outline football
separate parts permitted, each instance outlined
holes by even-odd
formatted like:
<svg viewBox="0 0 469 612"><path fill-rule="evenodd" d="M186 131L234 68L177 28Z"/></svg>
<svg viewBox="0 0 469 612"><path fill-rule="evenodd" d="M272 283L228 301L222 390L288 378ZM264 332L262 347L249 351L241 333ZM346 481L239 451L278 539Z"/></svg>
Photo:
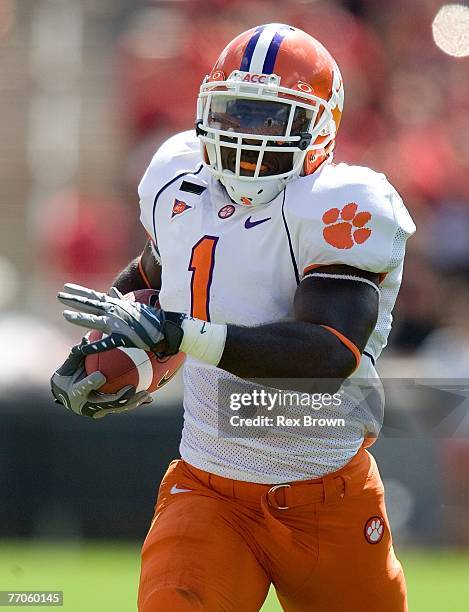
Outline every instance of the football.
<svg viewBox="0 0 469 612"><path fill-rule="evenodd" d="M154 353L140 349L119 347L111 350L93 355L88 355L85 360L85 368L88 375L95 371L101 371L108 381L98 390L104 393L114 393L128 385L132 385L139 391L155 392L170 380L177 372L183 364L185 357L185 353L180 352L175 355L159 359ZM129 293L124 296L126 300L132 300L150 305L159 308L158 291L151 289L145 289ZM98 331L91 331L88 336L91 342L98 340L102 337L102 333Z"/></svg>

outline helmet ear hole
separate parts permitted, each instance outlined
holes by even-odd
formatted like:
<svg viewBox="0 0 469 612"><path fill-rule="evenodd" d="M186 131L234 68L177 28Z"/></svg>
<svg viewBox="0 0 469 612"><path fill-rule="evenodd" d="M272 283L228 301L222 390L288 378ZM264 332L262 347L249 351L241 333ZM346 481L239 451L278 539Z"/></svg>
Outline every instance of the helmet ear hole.
<svg viewBox="0 0 469 612"><path fill-rule="evenodd" d="M303 175L307 175L311 174L317 170L321 165L329 156L331 152L333 147L329 148L329 144L325 149L321 149L309 152L305 157L303 167Z"/></svg>
<svg viewBox="0 0 469 612"><path fill-rule="evenodd" d="M263 191L265 190L261 189L257 192L257 195L260 195L262 192L263 194Z"/></svg>

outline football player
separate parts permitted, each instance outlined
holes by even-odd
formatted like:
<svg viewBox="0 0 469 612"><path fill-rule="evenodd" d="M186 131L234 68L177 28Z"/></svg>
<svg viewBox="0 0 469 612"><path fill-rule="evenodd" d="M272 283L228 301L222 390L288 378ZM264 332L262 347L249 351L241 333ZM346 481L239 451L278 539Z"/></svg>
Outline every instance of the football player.
<svg viewBox="0 0 469 612"><path fill-rule="evenodd" d="M67 321L108 334L100 342L80 344L51 380L55 398L77 413L95 417L132 408L150 398L129 387L114 396L100 396L101 374L85 376L82 356L118 346L139 347L165 356L184 351L184 424L179 459L172 462L160 488L154 518L143 547L138 609L144 612L175 610L259 611L272 583L285 611L401 612L407 609L405 580L401 566L394 553L380 476L374 458L365 448L379 430L379 419L360 395L360 381L378 381L375 363L386 343L402 275L405 243L416 228L399 195L384 176L368 168L333 163L332 155L344 105L344 88L339 68L327 50L307 33L287 25L269 23L244 32L229 43L200 87L195 130L173 136L157 151L140 184L141 220L149 238L142 254L117 276L111 296L69 284L60 296ZM245 379L280 379L276 388L293 389L304 379L316 390L325 379L328 392L341 401L325 404L320 415L343 417L342 427L284 427L280 422L261 430L230 431L224 420L231 392L261 387ZM147 287L160 289L161 310L119 299L121 293ZM376 393L373 402L382 409L382 395ZM311 410L297 406L291 411L310 414Z"/></svg>

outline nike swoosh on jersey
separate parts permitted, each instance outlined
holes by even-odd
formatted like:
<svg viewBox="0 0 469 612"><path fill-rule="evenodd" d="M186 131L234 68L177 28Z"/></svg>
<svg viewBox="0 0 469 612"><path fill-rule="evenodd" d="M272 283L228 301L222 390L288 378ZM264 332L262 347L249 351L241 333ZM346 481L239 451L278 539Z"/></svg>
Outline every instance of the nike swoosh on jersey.
<svg viewBox="0 0 469 612"><path fill-rule="evenodd" d="M251 216L247 218L244 225L246 229L248 229L254 227L263 223L271 219L270 217L268 218L263 219L255 221L251 221Z"/></svg>
<svg viewBox="0 0 469 612"><path fill-rule="evenodd" d="M170 491L171 494L176 494L186 492L192 492L192 490L180 488L178 488L178 485L173 485Z"/></svg>

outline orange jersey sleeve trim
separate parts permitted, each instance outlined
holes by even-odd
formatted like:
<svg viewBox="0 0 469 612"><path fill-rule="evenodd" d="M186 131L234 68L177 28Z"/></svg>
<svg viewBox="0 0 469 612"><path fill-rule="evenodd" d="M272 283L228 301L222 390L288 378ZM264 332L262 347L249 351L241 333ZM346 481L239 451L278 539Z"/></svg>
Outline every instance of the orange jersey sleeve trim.
<svg viewBox="0 0 469 612"><path fill-rule="evenodd" d="M310 271L319 267L321 267L325 264L310 264L312 265L308 265L303 271L303 276L309 273Z"/></svg>
<svg viewBox="0 0 469 612"><path fill-rule="evenodd" d="M152 286L143 268L141 259L142 260L141 255L138 260L138 269L141 276L145 283L149 289L152 289Z"/></svg>
<svg viewBox="0 0 469 612"><path fill-rule="evenodd" d="M382 273L380 273L379 276L379 284L381 284L385 279L388 273L386 272Z"/></svg>
<svg viewBox="0 0 469 612"><path fill-rule="evenodd" d="M320 325L325 329L337 337L340 341L345 346L351 351L354 356L356 361L356 365L355 370L357 369L360 363L361 359L361 353L357 346L345 336L341 333L335 329L329 326L325 325Z"/></svg>

